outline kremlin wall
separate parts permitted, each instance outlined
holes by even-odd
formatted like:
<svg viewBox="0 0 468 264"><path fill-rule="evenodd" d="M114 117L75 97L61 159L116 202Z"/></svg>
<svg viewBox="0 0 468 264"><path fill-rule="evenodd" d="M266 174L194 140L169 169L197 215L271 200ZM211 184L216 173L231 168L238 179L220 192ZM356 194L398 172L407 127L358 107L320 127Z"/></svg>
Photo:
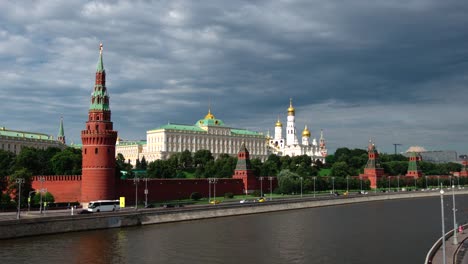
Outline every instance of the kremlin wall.
<svg viewBox="0 0 468 264"><path fill-rule="evenodd" d="M33 176L32 181L32 188L37 191L44 188L53 195L56 203L73 202L78 202L86 206L91 201L117 199L123 196L128 204L135 203L135 192L138 188L137 198L142 202L145 198L145 187L148 191L147 196L149 202L180 199L188 199L193 192L198 192L205 197L214 192L214 186L206 179L140 179L137 189L133 179L124 180L116 177L115 169L116 143L119 133L113 129L108 91L106 87L106 74L104 69L101 43L99 58L96 70L96 78L88 113L88 119L81 134L82 142L82 175L52 176ZM266 193L270 192L270 182L273 190L277 187L277 177L271 177L271 182L255 176L250 163L250 155L245 143L241 143L237 156L238 161L232 178L217 179L216 186L216 196L222 196L227 192L239 195L262 189ZM385 176L379 161L379 155L374 144L370 140L368 148L368 160L363 174L354 177L365 180L369 180L372 188L376 188L378 180ZM322 135L321 145L317 146L304 139L304 149L297 149L298 153L306 153L303 151L311 151L319 159L326 157L326 150ZM417 163L420 159L415 152L410 157L407 175L399 178L408 178L415 179L423 177ZM458 176L468 177L468 162L464 161L462 170ZM291 103L288 116L292 121L294 110ZM63 122L61 122L61 140L64 144ZM297 143L297 138L291 133L289 141ZM284 139L277 137L281 143ZM286 152L284 148L277 148L280 150ZM448 174L440 177L450 177ZM303 135L306 139L308 135Z"/></svg>

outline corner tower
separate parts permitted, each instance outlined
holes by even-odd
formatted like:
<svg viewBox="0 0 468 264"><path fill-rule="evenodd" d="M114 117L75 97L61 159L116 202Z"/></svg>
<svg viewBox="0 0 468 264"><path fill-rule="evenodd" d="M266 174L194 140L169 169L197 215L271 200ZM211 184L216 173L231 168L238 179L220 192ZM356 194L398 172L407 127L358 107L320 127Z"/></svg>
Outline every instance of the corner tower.
<svg viewBox="0 0 468 264"><path fill-rule="evenodd" d="M103 64L102 54L103 48L101 43L99 59L97 65L94 89L91 98L91 102L88 113L88 120L86 123L86 129L81 131L82 146L82 175L81 202L86 204L90 201L108 199L115 199L115 145L117 137L117 131L113 131L113 124L111 121L111 112L109 106L109 97L106 86L106 76Z"/></svg>

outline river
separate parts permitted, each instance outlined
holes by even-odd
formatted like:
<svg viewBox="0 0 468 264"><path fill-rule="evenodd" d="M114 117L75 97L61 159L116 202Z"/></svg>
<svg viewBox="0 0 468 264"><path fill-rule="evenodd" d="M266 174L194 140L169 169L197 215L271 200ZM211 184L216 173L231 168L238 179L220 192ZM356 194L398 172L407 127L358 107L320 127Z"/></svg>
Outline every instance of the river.
<svg viewBox="0 0 468 264"><path fill-rule="evenodd" d="M33 237L0 241L0 263L152 263L177 264L246 263L250 264L315 263L383 264L390 263L423 263L428 250L441 234L440 197L385 201L250 215L118 229L92 231ZM457 215L459 222L466 223L468 219L468 195L458 195L456 200L458 209ZM453 227L452 200L451 196L445 196L445 215L447 227Z"/></svg>

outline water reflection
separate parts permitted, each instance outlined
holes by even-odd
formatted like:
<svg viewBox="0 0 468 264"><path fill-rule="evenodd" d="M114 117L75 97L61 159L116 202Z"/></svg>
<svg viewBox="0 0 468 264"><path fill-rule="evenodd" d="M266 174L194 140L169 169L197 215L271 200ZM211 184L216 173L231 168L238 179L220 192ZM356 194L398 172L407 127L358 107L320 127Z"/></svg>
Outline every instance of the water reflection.
<svg viewBox="0 0 468 264"><path fill-rule="evenodd" d="M220 263L253 263L257 264L304 263L422 263L427 251L440 234L440 198L432 198L399 200L299 210L177 223L121 229L115 229L65 234L0 241L0 263L21 263L33 260L39 263L159 263L170 264L189 263L193 264ZM466 208L468 196L457 196L458 218L463 223L468 219L468 212ZM445 199L447 229L453 226L451 211L451 196Z"/></svg>

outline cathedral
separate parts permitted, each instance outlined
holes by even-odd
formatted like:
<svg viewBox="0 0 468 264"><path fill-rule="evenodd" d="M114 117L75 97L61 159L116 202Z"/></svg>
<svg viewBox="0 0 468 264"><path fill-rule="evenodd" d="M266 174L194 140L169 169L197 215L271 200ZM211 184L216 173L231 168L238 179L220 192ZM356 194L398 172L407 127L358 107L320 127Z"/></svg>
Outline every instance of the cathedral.
<svg viewBox="0 0 468 264"><path fill-rule="evenodd" d="M291 156L306 155L311 157L314 162L319 161L325 164L325 158L327 155L327 150L322 130L318 145L316 138L311 139L311 133L306 125L303 131L301 141L300 143L297 136L295 121L295 109L292 104L292 98L290 101L290 105L287 111L286 139L283 136L283 125L279 119L279 117L275 125L274 137L268 136L268 147L270 153L280 156Z"/></svg>

